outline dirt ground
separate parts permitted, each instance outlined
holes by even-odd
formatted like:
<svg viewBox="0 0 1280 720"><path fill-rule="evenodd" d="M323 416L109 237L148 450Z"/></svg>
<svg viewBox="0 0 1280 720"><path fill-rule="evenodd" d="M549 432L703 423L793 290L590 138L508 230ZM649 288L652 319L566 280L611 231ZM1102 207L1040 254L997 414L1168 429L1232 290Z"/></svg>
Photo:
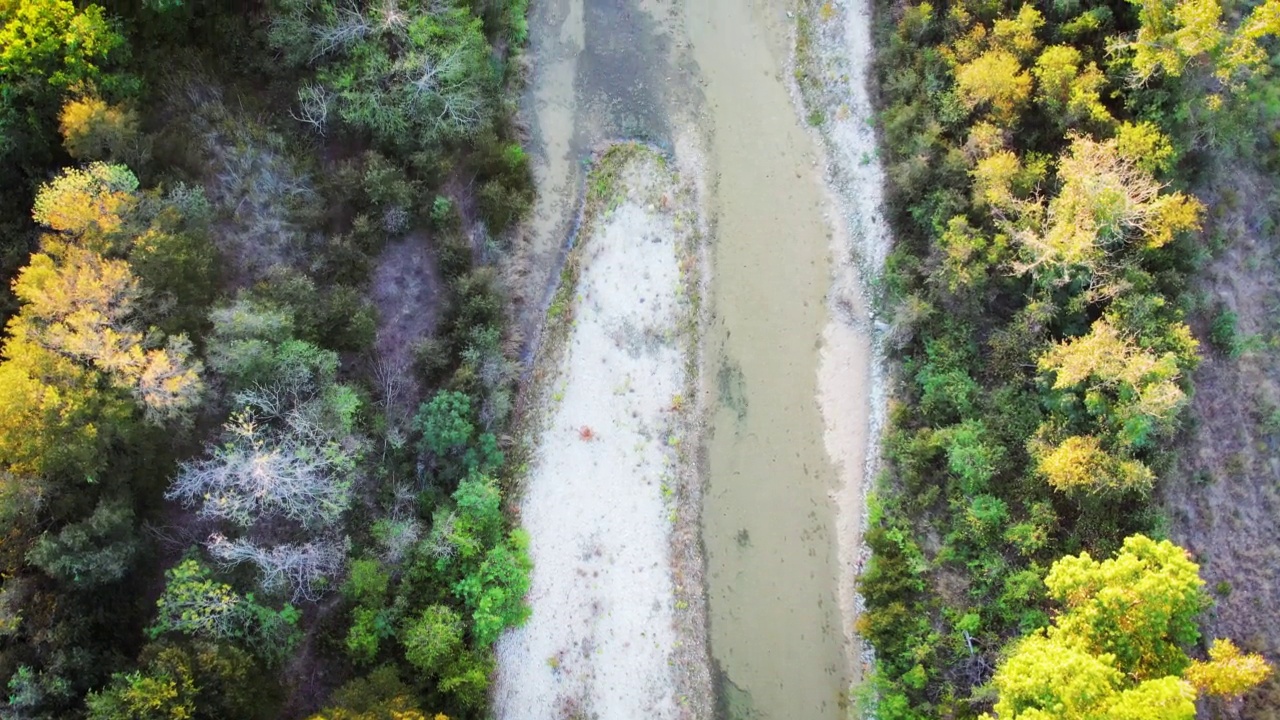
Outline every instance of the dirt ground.
<svg viewBox="0 0 1280 720"><path fill-rule="evenodd" d="M401 371L410 367L414 343L434 334L444 299L444 288L430 244L424 235L415 234L388 244L379 256L374 269L370 297L378 312L379 325L375 348L382 363Z"/></svg>
<svg viewBox="0 0 1280 720"><path fill-rule="evenodd" d="M1262 174L1236 171L1218 189L1198 194L1213 211L1204 236L1222 247L1201 273L1195 290L1198 310L1191 323L1202 343L1203 363L1196 373L1190 428L1181 442L1180 465L1169 477L1163 493L1172 539L1189 549L1201 565L1201 573L1217 603L1206 615L1205 638L1230 637L1247 650L1263 652L1273 665L1280 664L1280 632L1276 631L1275 612L1280 606L1280 365L1273 354L1280 332L1280 242L1271 229L1280 183ZM1280 682L1274 674L1269 682L1237 704L1206 709L1205 717L1280 718ZM1207 342L1212 320L1223 307L1236 313L1243 350L1236 358Z"/></svg>

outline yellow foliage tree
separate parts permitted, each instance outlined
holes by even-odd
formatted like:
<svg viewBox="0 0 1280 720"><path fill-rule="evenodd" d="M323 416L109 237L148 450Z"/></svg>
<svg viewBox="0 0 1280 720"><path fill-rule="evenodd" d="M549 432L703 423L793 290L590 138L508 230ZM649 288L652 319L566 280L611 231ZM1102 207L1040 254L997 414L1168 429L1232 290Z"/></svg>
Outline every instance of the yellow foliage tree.
<svg viewBox="0 0 1280 720"><path fill-rule="evenodd" d="M1055 446L1033 440L1031 450L1037 469L1054 488L1064 492L1080 490L1125 489L1146 490L1154 484L1154 474L1142 463L1136 460L1120 458L1108 453L1097 438L1092 436L1070 436Z"/></svg>
<svg viewBox="0 0 1280 720"><path fill-rule="evenodd" d="M1012 53L1021 59L1028 59L1039 49L1040 43L1037 34L1044 24L1043 15L1031 4L1023 4L1015 16L997 19L994 24L992 35L992 45Z"/></svg>
<svg viewBox="0 0 1280 720"><path fill-rule="evenodd" d="M11 335L73 360L85 363L103 373L117 386L132 392L145 409L148 419L159 421L181 417L199 401L203 387L199 374L202 365L192 356L190 343L183 336L172 337L164 347L151 347L136 320L141 290L126 261L109 259L90 250L57 241L46 241L45 252L36 254L14 281L14 293L25 305L9 326Z"/></svg>
<svg viewBox="0 0 1280 720"><path fill-rule="evenodd" d="M948 287L953 293L964 287L972 287L981 283L991 268L1000 261L1007 247L1007 239L1002 235L989 237L971 226L965 216L954 216L949 222L947 228L939 238L939 246L942 251L942 270Z"/></svg>
<svg viewBox="0 0 1280 720"><path fill-rule="evenodd" d="M1229 82L1266 69L1267 53L1258 42L1264 38L1280 36L1280 0L1267 0L1252 11L1235 32L1218 65L1217 75L1220 80Z"/></svg>
<svg viewBox="0 0 1280 720"><path fill-rule="evenodd" d="M141 158L141 140L139 120L136 112L119 106L109 105L98 97L89 96L69 100L63 106L59 119L59 126L65 148L72 157L82 161L94 161L107 160L121 162L135 162Z"/></svg>
<svg viewBox="0 0 1280 720"><path fill-rule="evenodd" d="M1118 555L1098 563L1087 554L1065 557L1054 564L1045 580L1050 596L1064 607L1052 625L1017 642L995 673L992 683L998 695L994 710L999 720L1193 720L1198 687L1215 686L1236 695L1261 681L1270 670L1258 655L1242 656L1229 641L1216 641L1208 663L1192 662L1183 649L1199 639L1195 617L1207 604L1197 566L1182 547L1138 535L1126 539Z"/></svg>
<svg viewBox="0 0 1280 720"><path fill-rule="evenodd" d="M308 720L451 720L446 714L438 713L429 716L417 708L413 700L407 696L398 696L375 706L362 711L358 711L345 708L330 708L310 717Z"/></svg>
<svg viewBox="0 0 1280 720"><path fill-rule="evenodd" d="M1219 0L1129 0L1139 8L1139 28L1131 47L1134 52L1132 63L1137 82L1145 82L1158 71L1172 77L1179 77L1190 62L1216 50L1223 42L1225 35L1221 22L1222 12Z"/></svg>
<svg viewBox="0 0 1280 720"><path fill-rule="evenodd" d="M1004 49L994 49L986 51L970 62L960 65L955 73L959 97L971 110L983 106L988 107L993 117L1002 124L1011 126L1031 95L1032 78L1014 54Z"/></svg>
<svg viewBox="0 0 1280 720"><path fill-rule="evenodd" d="M1209 662L1194 661L1184 674L1185 678L1201 692L1226 698L1238 697L1259 684L1271 674L1271 668L1259 654L1243 654L1230 639L1216 639L1208 651Z"/></svg>
<svg viewBox="0 0 1280 720"><path fill-rule="evenodd" d="M1124 122L1119 125L1116 132L1116 149L1118 154L1144 171L1154 174L1170 170L1174 159L1174 150L1170 141L1155 124L1149 121L1142 121L1138 123Z"/></svg>
<svg viewBox="0 0 1280 720"><path fill-rule="evenodd" d="M1087 405L1099 408L1096 413L1103 424L1112 429L1115 442L1123 449L1144 446L1151 436L1171 430L1173 421L1188 399L1179 385L1182 360L1177 353L1171 351L1160 354L1139 345L1135 339L1120 332L1113 318L1103 317L1093 323L1089 334L1057 343L1038 358L1040 370L1054 374L1053 388L1059 390L1083 389ZM1173 335L1188 336L1190 331L1179 324L1173 328ZM1194 342L1187 349L1194 352Z"/></svg>
<svg viewBox="0 0 1280 720"><path fill-rule="evenodd" d="M98 162L83 168L69 168L39 190L33 209L33 218L39 223L56 231L80 238L90 235L109 235L121 230L126 217L138 204L138 180L126 167ZM93 247L100 252L105 251L103 247Z"/></svg>
<svg viewBox="0 0 1280 720"><path fill-rule="evenodd" d="M166 338L146 327L139 318L144 292L126 260L113 256L119 247L128 248L133 211L140 205L136 179L127 168L99 164L65 172L41 189L32 215L54 232L43 237L41 248L14 280L13 289L22 306L9 323L0 359L0 469L26 476L65 471L91 475L99 469L102 448L116 430L125 428L136 404L112 388L130 393L149 419L157 422L184 417L199 401L204 386L189 342L182 335Z"/></svg>
<svg viewBox="0 0 1280 720"><path fill-rule="evenodd" d="M1259 43L1263 38L1280 36L1280 0L1267 0L1253 9L1233 32L1223 24L1223 11L1220 0L1129 0L1139 7L1139 29L1132 44L1135 80L1143 83L1158 72L1174 77L1181 76L1191 64L1200 63L1212 69L1218 79L1232 87L1239 87L1242 81L1257 73L1266 72L1268 53Z"/></svg>
<svg viewBox="0 0 1280 720"><path fill-rule="evenodd" d="M1023 230L1016 234L1027 258L1017 268L1024 272L1035 271L1038 275L1062 283L1072 280L1080 272L1088 272L1100 284L1124 262L1118 251L1134 240L1147 247L1160 247L1179 233L1199 229L1202 207L1198 201L1181 193L1161 194L1161 187L1149 171L1121 153L1116 139L1099 141L1084 135L1072 134L1070 148L1059 161L1058 175L1061 186L1059 193L1049 201L1043 228Z"/></svg>

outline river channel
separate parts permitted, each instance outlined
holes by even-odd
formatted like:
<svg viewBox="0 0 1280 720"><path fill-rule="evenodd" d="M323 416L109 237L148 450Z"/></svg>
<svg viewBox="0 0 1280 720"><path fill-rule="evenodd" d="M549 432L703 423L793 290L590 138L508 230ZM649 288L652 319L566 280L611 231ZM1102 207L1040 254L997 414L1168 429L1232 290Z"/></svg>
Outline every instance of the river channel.
<svg viewBox="0 0 1280 720"><path fill-rule="evenodd" d="M716 674L717 716L728 720L843 719L844 701L853 673L849 635L852 610L840 588L848 582L850 549L841 553L837 497L846 476L830 458L830 421L824 422L820 383L832 272L832 201L824 185L817 137L803 123L788 88L789 5L748 0L547 0L535 3L530 18L533 69L524 112L533 132L531 147L540 193L522 267L527 295L521 325L533 326L572 230L591 150L612 139L642 139L674 154L682 136L696 138L710 246L711 293L702 374L713 406L702 449L706 474L702 513L710 648ZM866 413L846 402L834 404L843 412Z"/></svg>

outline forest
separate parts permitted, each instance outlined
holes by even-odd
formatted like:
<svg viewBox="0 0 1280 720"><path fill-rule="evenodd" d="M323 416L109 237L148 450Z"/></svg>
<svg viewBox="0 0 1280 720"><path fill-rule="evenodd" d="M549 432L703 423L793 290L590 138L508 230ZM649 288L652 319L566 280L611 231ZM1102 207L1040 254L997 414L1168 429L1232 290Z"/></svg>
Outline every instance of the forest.
<svg viewBox="0 0 1280 720"><path fill-rule="evenodd" d="M1274 75L1280 5L1207 0L1059 1L1039 4L978 0L878 4L879 121L896 243L883 282L895 318L888 339L899 375L885 445L886 467L872 500L866 540L874 553L859 583L868 607L857 628L876 648L876 672L866 694L878 718L977 717L991 711L999 718L1178 718L1235 716L1243 696L1271 677L1266 660L1226 639L1202 637L1197 621L1231 586L1207 587L1189 553L1171 542L1160 490L1185 440L1193 374L1207 353L1229 359L1245 352L1234 314L1193 291L1195 276L1224 248L1219 230L1232 211L1198 199L1225 196L1243 166L1271 178L1279 171L1280 87ZM1266 352L1267 338L1253 338L1255 352Z"/></svg>
<svg viewBox="0 0 1280 720"><path fill-rule="evenodd" d="M518 417L528 329L511 323L513 299L499 267L536 202L528 132L519 110L528 71L528 0L0 0L0 553L0 717L18 720L461 720L491 717L497 638L528 620L533 561L515 500L531 460ZM881 719L1122 720L1260 717L1280 706L1269 625L1274 608L1258 606L1259 635L1209 632L1203 622L1232 584L1206 581L1207 555L1176 543L1175 491L1198 423L1196 373L1208 363L1271 362L1280 326L1262 332L1198 286L1243 224L1272 254L1249 271L1274 272L1280 188L1280 0L874 0L875 114L893 248L872 292L893 377L881 468L868 501L856 631L875 657L850 711ZM1255 455L1280 454L1280 409L1257 406ZM562 333L575 323L572 263L549 314ZM1240 455L1190 478L1198 487L1255 473ZM583 194L606 212L607 164ZM575 449L614 429L575 427ZM706 589L677 584L674 610ZM646 210L666 214L672 198L658 191ZM681 393L662 405L669 416L686 407ZM558 678L564 650L541 662Z"/></svg>
<svg viewBox="0 0 1280 720"><path fill-rule="evenodd" d="M528 160L514 133L512 103L526 30L523 1L285 0L246 4L175 0L1 0L0 5L0 270L6 331L0 353L0 675L7 686L6 718L305 718L483 718L497 634L524 618L530 566L525 539L503 512L515 367L491 257L533 197Z"/></svg>

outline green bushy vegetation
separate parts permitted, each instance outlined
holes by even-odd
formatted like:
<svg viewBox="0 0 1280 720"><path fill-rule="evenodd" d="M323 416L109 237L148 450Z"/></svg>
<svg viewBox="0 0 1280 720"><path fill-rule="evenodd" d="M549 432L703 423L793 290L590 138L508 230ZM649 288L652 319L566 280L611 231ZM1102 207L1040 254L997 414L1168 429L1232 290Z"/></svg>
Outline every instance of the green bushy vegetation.
<svg viewBox="0 0 1280 720"><path fill-rule="evenodd" d="M857 628L877 649L873 690L879 718L974 717L994 708L1004 718L1038 705L1017 700L1021 662L1066 655L1032 645L1053 638L1054 561L1074 553L1113 554L1132 534L1161 532L1152 492L1170 461L1201 348L1186 324L1184 291L1196 263L1205 208L1188 190L1213 158L1243 155L1273 158L1280 106L1273 102L1277 4L1219 4L1217 0L1023 3L973 1L878 4L878 116L896 244L882 278L896 317L888 337L900 371L885 444L886 469L876 493L865 539L873 553L860 585L868 607ZM1210 341L1227 353L1237 341L1229 314L1215 321ZM1070 717L1138 717L1100 701ZM1183 633L1169 641L1183 652L1197 639ZM1186 699L1177 685L1147 688ZM1020 649L999 669L1010 647Z"/></svg>
<svg viewBox="0 0 1280 720"><path fill-rule="evenodd" d="M533 199L528 161L511 125L514 60L526 35L525 2L265 2L246 8L188 0L92 4L45 0L0 1L0 278L6 288L0 382L0 675L9 692L0 715L16 718L402 718L484 718L496 637L527 618L528 542L503 513L504 439L516 371L505 352L504 302L487 258ZM439 268L438 307L414 309L439 318L428 336L385 339L371 284L380 253L392 243L427 244Z"/></svg>

